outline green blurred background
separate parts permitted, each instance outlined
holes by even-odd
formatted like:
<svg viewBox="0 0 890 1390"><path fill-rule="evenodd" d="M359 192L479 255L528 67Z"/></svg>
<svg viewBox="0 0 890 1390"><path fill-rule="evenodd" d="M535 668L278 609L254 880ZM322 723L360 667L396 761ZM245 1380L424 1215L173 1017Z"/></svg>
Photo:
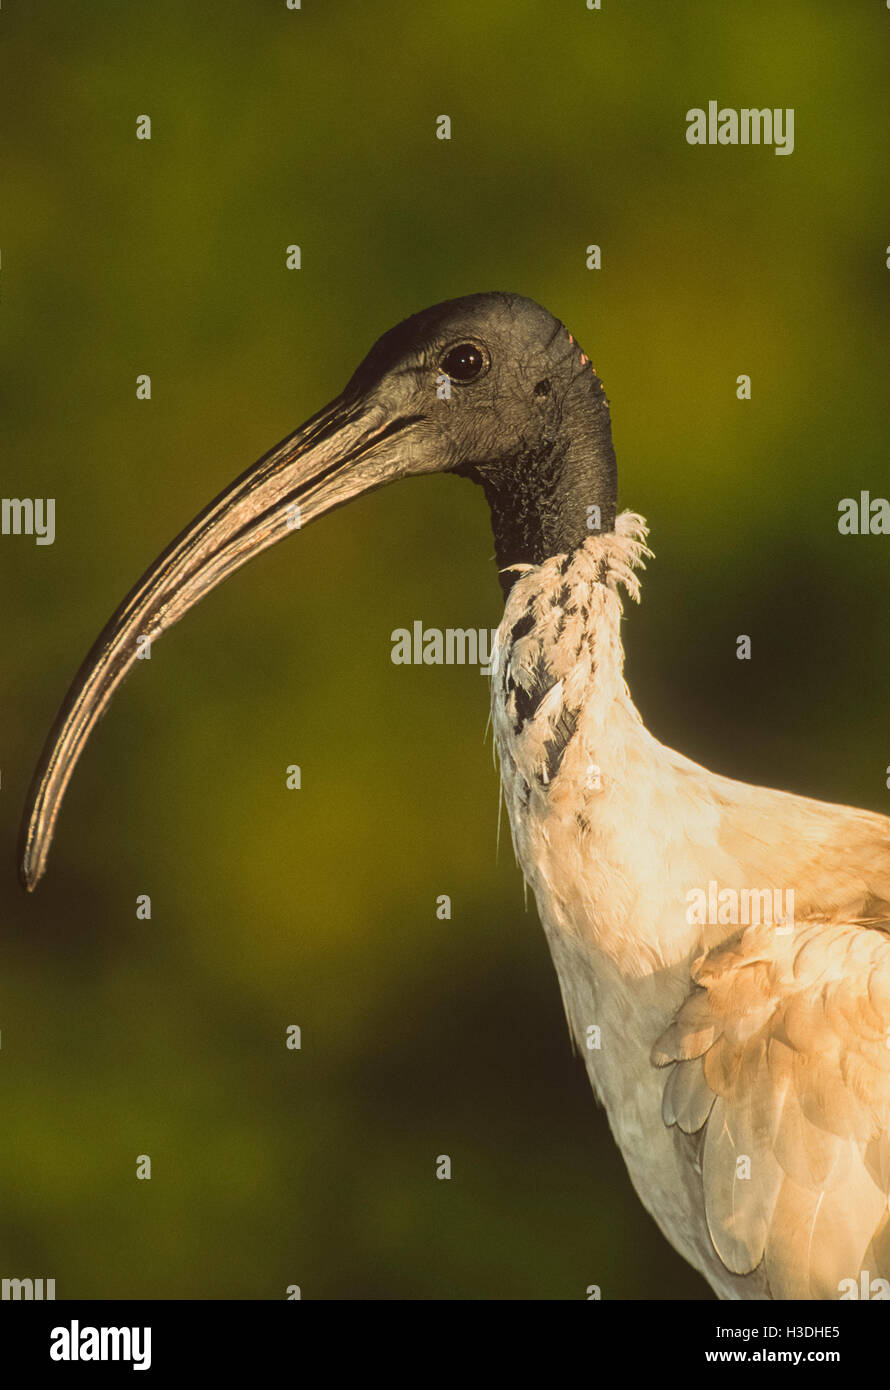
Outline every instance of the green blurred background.
<svg viewBox="0 0 890 1390"><path fill-rule="evenodd" d="M838 536L837 501L864 488L888 496L888 12L882 0L729 4L556 0L315 3L41 4L1 13L2 495L56 497L56 544L1 536L2 680L0 947L0 1275L55 1277L57 1297L283 1298L289 1283L311 1298L581 1298L594 1282L607 1298L709 1298L708 1288L666 1244L636 1198L568 1039L552 964L504 831L496 854L498 788L486 732L488 683L474 668L394 667L389 635L396 626L496 626L501 605L482 495L445 477L397 485L325 519L230 580L169 635L121 692L83 759L66 801L48 877L32 900L15 884L14 836L29 777L60 698L107 615L157 552L223 485L339 390L376 336L409 313L453 295L504 288L537 298L563 319L595 362L611 399L623 502L648 516L656 558L626 628L629 683L646 722L660 738L723 773L886 811L889 538ZM795 153L687 145L685 111L708 103L795 108ZM736 634L752 635L754 660L735 660ZM437 1154L452 1155L453 1181L435 1181ZM135 400L137 374L152 375L151 403ZM284 769L302 765L303 790L286 791ZM735 399L738 374L752 374L752 402ZM585 269L587 244L602 245L603 269ZM453 896L452 921L436 920L438 894ZM284 1048L289 1023L302 1026L302 1051ZM302 246L302 270L285 269L287 244ZM440 113L454 122L450 144L434 138ZM152 921L136 920L139 893L152 895ZM134 138L140 113L152 116L151 142ZM152 1156L152 1181L135 1180L140 1153Z"/></svg>

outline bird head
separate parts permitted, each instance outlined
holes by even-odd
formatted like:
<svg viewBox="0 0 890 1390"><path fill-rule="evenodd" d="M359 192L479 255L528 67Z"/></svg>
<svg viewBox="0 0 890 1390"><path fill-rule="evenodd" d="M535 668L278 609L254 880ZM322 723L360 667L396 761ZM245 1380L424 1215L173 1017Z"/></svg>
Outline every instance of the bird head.
<svg viewBox="0 0 890 1390"><path fill-rule="evenodd" d="M551 555L574 549L593 530L611 530L615 522L616 474L608 405L603 387L590 362L561 322L531 299L504 293L488 293L447 301L408 318L379 339L349 383L341 400L357 399L361 413L370 409L397 442L387 477L449 471L482 485L490 506L498 562L503 572L515 564L539 563ZM505 573L505 591L513 579Z"/></svg>
<svg viewBox="0 0 890 1390"><path fill-rule="evenodd" d="M451 472L481 484L490 506L497 558L505 593L512 582L511 566L534 564L577 547L591 532L613 529L616 505L616 472L607 404L599 377L563 325L534 301L510 294L488 293L448 301L410 317L379 339L338 397L258 461L204 509L153 563L109 620L78 672L48 737L29 792L22 826L20 876L31 891L43 873L63 794L88 735L147 641L153 642L226 577L257 554L338 506L397 479L437 472Z"/></svg>

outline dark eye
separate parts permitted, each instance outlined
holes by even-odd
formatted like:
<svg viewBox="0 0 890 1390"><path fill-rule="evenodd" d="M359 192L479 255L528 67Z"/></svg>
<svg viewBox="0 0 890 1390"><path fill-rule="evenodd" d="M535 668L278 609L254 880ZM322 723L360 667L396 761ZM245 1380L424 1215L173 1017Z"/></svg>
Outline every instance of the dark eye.
<svg viewBox="0 0 890 1390"><path fill-rule="evenodd" d="M454 382L465 383L470 382L480 375L486 364L485 355L479 347L471 343L464 343L451 348L441 361L441 368Z"/></svg>

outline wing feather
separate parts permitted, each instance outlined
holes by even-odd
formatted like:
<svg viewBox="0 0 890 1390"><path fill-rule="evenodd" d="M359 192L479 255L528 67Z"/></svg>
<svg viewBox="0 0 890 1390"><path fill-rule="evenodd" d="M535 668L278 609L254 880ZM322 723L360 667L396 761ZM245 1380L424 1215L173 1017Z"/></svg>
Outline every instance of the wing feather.
<svg viewBox="0 0 890 1390"><path fill-rule="evenodd" d="M843 1280L889 1276L890 1256L890 938L884 924L817 920L782 931L769 924L751 927L699 958L692 970L693 990L653 1050L654 1064L668 1068L663 1103L664 1122L699 1137L707 1225L716 1251L729 1271L744 1276L762 1264L773 1298L838 1298Z"/></svg>

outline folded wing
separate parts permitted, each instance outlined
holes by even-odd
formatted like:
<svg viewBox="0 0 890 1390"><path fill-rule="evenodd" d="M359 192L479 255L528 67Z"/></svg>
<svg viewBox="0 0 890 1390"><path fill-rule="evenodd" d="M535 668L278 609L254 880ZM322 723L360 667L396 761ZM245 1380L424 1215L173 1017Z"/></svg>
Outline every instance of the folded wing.
<svg viewBox="0 0 890 1390"><path fill-rule="evenodd" d="M837 1299L867 1270L869 1281L890 1279L890 1137L890 922L813 921L784 930L771 924L749 927L721 946L702 955L693 968L694 989L652 1051L654 1063L667 1069L663 1102L663 1121L697 1138L709 1231L717 1253L730 1271L743 1276L762 1265L772 1298Z"/></svg>

